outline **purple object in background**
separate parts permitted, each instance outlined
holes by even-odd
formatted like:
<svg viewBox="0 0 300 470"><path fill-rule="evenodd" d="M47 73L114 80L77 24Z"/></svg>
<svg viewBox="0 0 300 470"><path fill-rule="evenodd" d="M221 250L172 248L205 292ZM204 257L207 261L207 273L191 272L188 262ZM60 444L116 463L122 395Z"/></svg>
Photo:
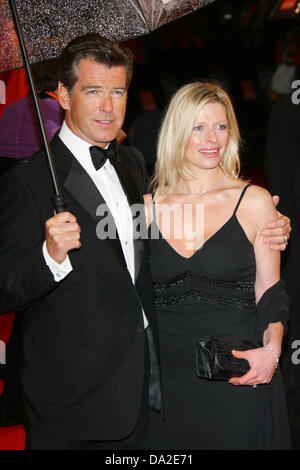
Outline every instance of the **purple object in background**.
<svg viewBox="0 0 300 470"><path fill-rule="evenodd" d="M23 98L10 105L4 110L0 123L0 157L13 158L17 159L26 157L31 155L43 146L42 138L32 98L30 93ZM60 128L64 118L64 112L57 100L49 96L45 98L39 98L39 103L46 133L49 141L51 140L58 129Z"/></svg>

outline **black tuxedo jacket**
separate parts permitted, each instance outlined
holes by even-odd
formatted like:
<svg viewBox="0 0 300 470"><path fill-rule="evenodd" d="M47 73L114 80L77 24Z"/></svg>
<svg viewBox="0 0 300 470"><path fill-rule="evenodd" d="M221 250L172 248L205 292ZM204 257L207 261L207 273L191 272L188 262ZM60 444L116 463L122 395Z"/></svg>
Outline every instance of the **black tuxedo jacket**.
<svg viewBox="0 0 300 470"><path fill-rule="evenodd" d="M135 262L136 278L134 286L128 272L119 239L98 239L96 230L99 219L96 214L98 206L104 201L91 179L59 138L55 135L51 147L61 188L68 201L68 210L75 215L80 226L82 247L69 253L73 270L63 281L55 282L42 254L42 245L45 239L45 221L54 215L51 200L53 189L44 152L39 152L4 176L1 181L0 198L0 312L17 311L16 320L22 322L23 337L22 380L26 416L29 429L34 433L47 433L53 438L111 440L124 438L132 431L137 421L141 401L144 373L145 339L141 303L157 341L156 325L153 310L152 282L150 277L148 245L146 240L135 240ZM119 162L117 170L130 204L142 203L142 193L146 191L147 178L142 157L137 150L119 145Z"/></svg>

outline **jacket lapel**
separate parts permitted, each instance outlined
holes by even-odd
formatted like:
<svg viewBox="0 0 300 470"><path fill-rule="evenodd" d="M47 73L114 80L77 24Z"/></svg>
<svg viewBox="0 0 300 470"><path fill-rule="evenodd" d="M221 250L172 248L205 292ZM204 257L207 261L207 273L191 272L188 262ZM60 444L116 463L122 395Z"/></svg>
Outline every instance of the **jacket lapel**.
<svg viewBox="0 0 300 470"><path fill-rule="evenodd" d="M64 183L64 186L80 204L89 214L96 222L98 220L96 215L97 207L105 202L101 194L97 189L93 182L89 176L74 157L68 174Z"/></svg>
<svg viewBox="0 0 300 470"><path fill-rule="evenodd" d="M77 160L58 137L53 140L53 153L56 157L56 162L57 170L61 178L61 182L66 190L71 194L95 222L95 232L96 230L96 225L101 219L97 213L98 206L105 203L105 201L92 180ZM126 267L126 263L116 227L113 227L113 232L116 233L116 238L111 238L110 240L119 256L122 262ZM110 223L114 224L114 220L108 208Z"/></svg>
<svg viewBox="0 0 300 470"><path fill-rule="evenodd" d="M136 228L135 217L139 216L140 225L141 225L139 234L135 229L133 242L134 246L134 254L135 276L135 281L137 280L144 252L144 243L145 241L142 235L144 232L144 227L146 227L146 222L144 218L144 212L142 209L141 214L136 214L135 211L136 205L139 204L144 205L134 179L132 173L128 167L122 163L121 164L120 159L114 165L114 166L124 191L127 197L128 201L132 214L132 218L133 226Z"/></svg>

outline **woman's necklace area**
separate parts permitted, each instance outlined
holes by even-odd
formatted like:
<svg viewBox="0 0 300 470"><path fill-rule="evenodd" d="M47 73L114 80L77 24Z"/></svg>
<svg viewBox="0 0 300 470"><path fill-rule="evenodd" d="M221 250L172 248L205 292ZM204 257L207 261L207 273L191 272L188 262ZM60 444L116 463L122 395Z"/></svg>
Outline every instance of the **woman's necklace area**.
<svg viewBox="0 0 300 470"><path fill-rule="evenodd" d="M195 193L187 192L179 188L178 188L180 192L186 195L195 196L201 196L216 189L217 188L222 184L226 176L226 174L224 174L224 175L218 183L212 187L208 189L206 189L200 192Z"/></svg>

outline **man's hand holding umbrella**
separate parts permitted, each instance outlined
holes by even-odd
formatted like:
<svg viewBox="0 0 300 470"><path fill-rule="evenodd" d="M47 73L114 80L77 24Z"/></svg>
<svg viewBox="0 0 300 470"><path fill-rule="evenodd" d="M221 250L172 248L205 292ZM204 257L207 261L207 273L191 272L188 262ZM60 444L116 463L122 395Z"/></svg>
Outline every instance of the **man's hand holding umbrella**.
<svg viewBox="0 0 300 470"><path fill-rule="evenodd" d="M65 259L69 251L73 249L77 249L81 247L80 236L81 229L77 222L76 217L69 212L64 212L57 214L46 221L46 247L49 255L56 263L61 264Z"/></svg>

